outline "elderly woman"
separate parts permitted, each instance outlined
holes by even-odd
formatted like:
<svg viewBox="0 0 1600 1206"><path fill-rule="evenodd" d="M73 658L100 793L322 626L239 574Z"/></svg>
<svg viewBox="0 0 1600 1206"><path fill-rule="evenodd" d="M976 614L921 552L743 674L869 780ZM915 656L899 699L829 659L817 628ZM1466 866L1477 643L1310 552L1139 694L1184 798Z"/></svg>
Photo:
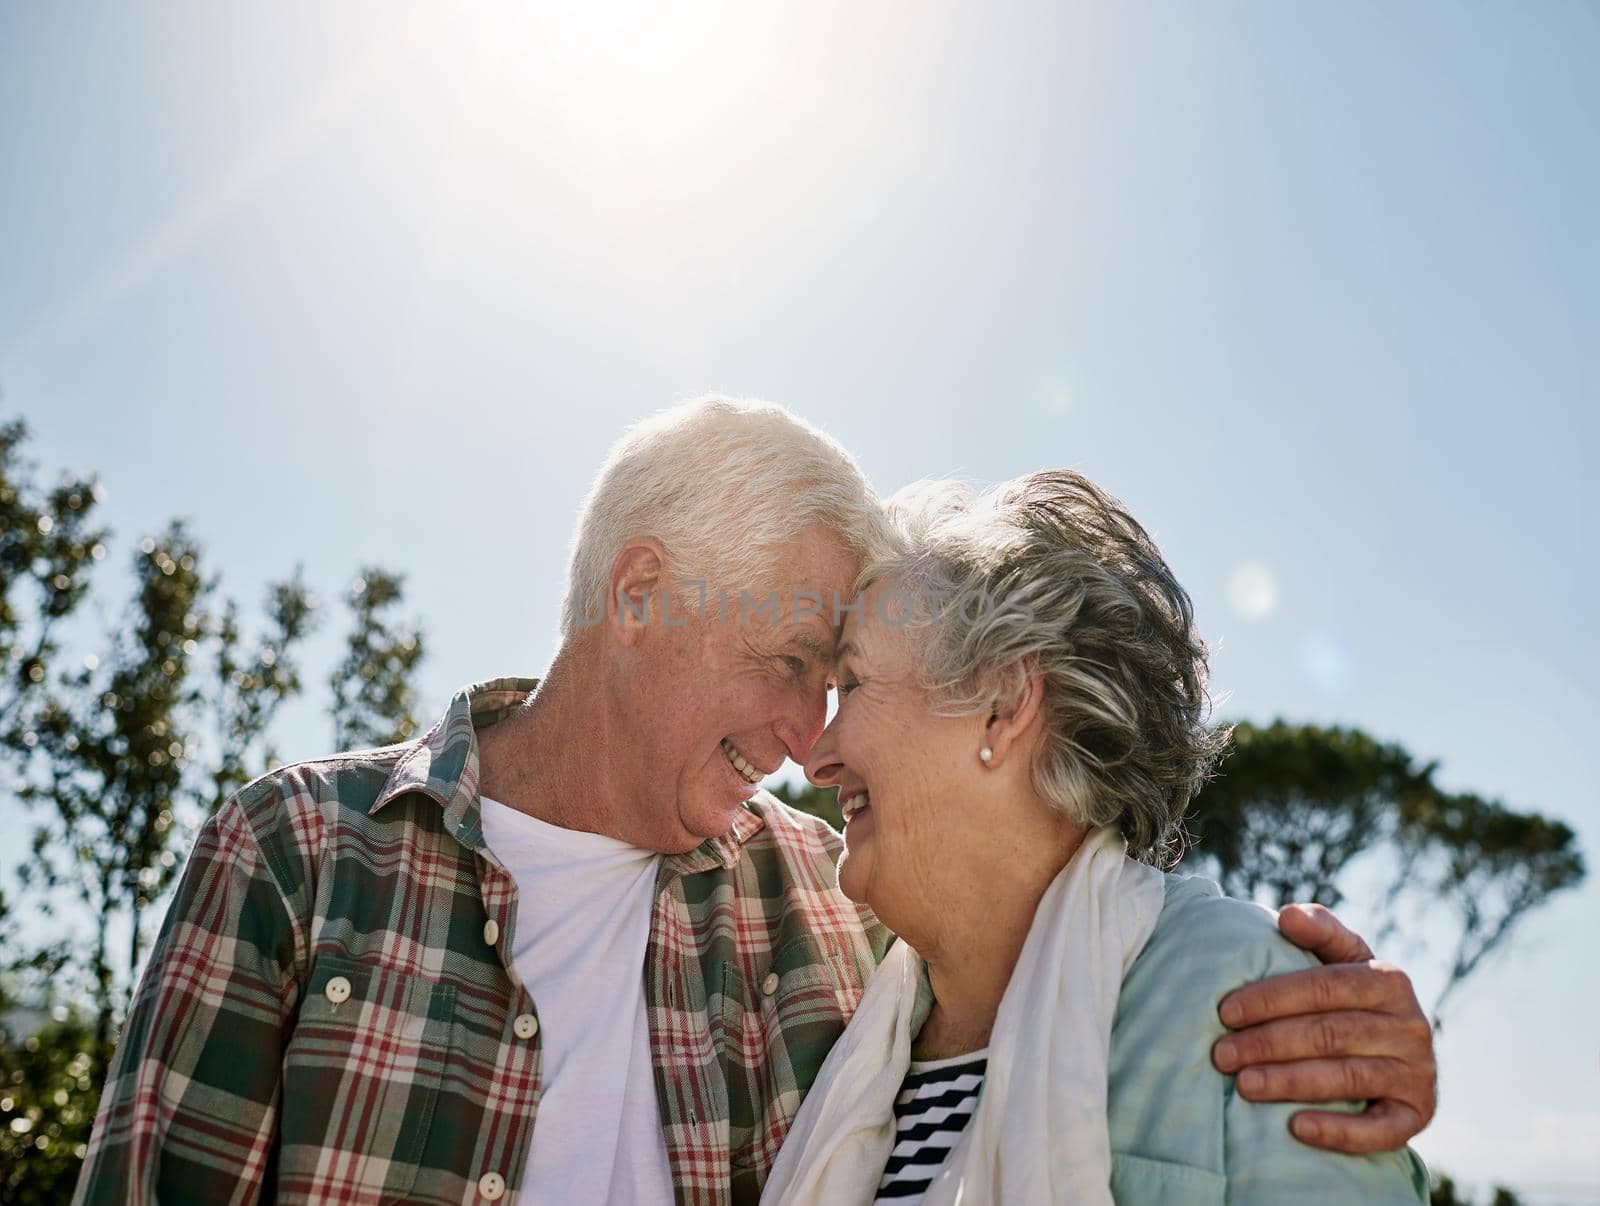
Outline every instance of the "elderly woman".
<svg viewBox="0 0 1600 1206"><path fill-rule="evenodd" d="M1426 1202L1426 1172L1410 1151L1344 1156L1299 1144L1287 1126L1293 1106L1248 1103L1206 1057L1223 1030L1215 1003L1235 985L1314 963L1279 935L1269 912L1222 896L1212 882L1162 873L1181 818L1225 740L1207 724L1206 649L1194 630L1191 602L1147 534L1118 503L1080 475L1060 469L1023 477L982 496L947 482L914 487L890 504L905 547L860 575L860 609L846 614L836 667L838 711L805 765L813 783L836 786L847 823L839 886L900 935L800 1110L765 1189L763 1201L833 1205L887 1200L969 1204L1116 1201L1141 1203Z"/></svg>

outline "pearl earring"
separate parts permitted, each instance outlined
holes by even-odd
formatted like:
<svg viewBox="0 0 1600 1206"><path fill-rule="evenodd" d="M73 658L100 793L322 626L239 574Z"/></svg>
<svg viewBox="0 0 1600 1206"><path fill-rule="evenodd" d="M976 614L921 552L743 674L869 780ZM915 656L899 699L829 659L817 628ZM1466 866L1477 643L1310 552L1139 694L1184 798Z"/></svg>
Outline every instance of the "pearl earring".
<svg viewBox="0 0 1600 1206"><path fill-rule="evenodd" d="M993 755L992 748L985 746L980 749L979 754L981 760L986 764L990 763Z"/></svg>

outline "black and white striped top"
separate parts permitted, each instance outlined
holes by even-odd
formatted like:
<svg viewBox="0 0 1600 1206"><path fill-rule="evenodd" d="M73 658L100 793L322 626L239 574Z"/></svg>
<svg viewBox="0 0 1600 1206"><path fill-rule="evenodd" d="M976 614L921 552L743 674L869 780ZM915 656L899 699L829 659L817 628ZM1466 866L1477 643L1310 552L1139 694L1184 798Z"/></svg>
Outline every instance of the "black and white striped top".
<svg viewBox="0 0 1600 1206"><path fill-rule="evenodd" d="M975 1110L985 1074L988 1049L940 1060L912 1062L895 1102L896 1138L877 1191L876 1202L909 1203L920 1198L960 1137Z"/></svg>

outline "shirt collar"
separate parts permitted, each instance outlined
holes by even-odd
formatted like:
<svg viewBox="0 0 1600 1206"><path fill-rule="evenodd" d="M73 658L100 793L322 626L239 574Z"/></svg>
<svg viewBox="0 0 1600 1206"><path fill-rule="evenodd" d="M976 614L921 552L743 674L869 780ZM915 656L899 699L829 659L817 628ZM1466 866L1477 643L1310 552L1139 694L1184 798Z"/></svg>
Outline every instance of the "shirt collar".
<svg viewBox="0 0 1600 1206"><path fill-rule="evenodd" d="M396 797L417 792L434 800L443 810L446 830L458 841L476 851L484 850L478 785L480 777L477 731L492 725L523 705L538 687L538 678L503 677L472 684L456 691L445 713L396 765L368 813L373 816ZM747 805L741 808L729 830L689 851L666 857L666 868L684 874L734 866L741 858L743 844L765 824L759 814Z"/></svg>
<svg viewBox="0 0 1600 1206"><path fill-rule="evenodd" d="M717 868L732 869L741 857L743 844L764 826L763 818L747 804L740 808L729 830L722 835L705 841L690 851L668 856L663 869L670 874L692 874Z"/></svg>

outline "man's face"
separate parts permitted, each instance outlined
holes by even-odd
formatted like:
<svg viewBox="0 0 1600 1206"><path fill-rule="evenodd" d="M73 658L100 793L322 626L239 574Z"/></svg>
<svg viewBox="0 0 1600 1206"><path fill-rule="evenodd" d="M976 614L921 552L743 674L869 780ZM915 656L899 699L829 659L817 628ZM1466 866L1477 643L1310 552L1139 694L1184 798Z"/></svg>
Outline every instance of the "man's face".
<svg viewBox="0 0 1600 1206"><path fill-rule="evenodd" d="M835 638L835 600L848 600L858 563L840 538L830 530L813 523L780 550L767 583L728 584L723 605L712 586L701 611L697 589L667 582L675 591L670 626L654 618L624 654L620 704L645 756L638 764L643 781L636 785L656 835L644 844L668 852L687 850L729 829L743 801L755 794L760 779L777 770L787 756L802 765L825 723L828 679Z"/></svg>

